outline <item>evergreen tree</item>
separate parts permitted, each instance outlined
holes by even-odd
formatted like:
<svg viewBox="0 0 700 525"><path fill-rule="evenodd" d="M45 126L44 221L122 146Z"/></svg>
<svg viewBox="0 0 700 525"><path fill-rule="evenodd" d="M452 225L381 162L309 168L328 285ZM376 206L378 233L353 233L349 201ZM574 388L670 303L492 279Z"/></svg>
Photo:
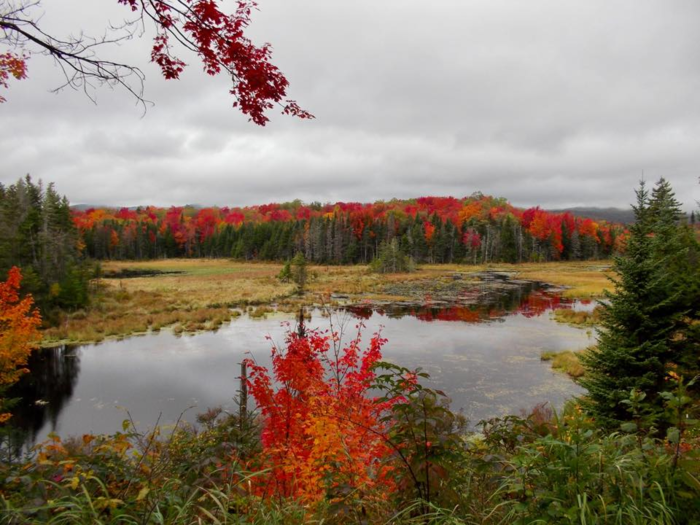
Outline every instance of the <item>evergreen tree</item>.
<svg viewBox="0 0 700 525"><path fill-rule="evenodd" d="M32 293L45 318L50 318L51 309L56 306L75 308L86 305L88 297L87 293L90 270L86 266L79 249L79 237L73 221L69 204L66 198L59 195L51 183L45 189L40 181L35 184L29 175L0 191L0 281L11 266L19 266L23 271L22 291Z"/></svg>
<svg viewBox="0 0 700 525"><path fill-rule="evenodd" d="M303 253L302 252L298 252L291 261L291 279L297 284L299 292L303 292L308 278L307 261Z"/></svg>
<svg viewBox="0 0 700 525"><path fill-rule="evenodd" d="M631 417L622 401L628 398L632 388L644 394L653 414L661 415L663 408L663 401L659 394L664 388L668 365L675 358L671 339L684 313L678 310L678 292L668 274L667 259L660 253L661 247L655 229L672 216L672 201L663 190L655 191L651 202L643 181L637 193L637 204L633 207L636 221L631 227L625 254L614 259L613 270L616 276L611 279L615 286L614 292L608 292L602 304L603 309L597 347L583 355L582 361L588 372L581 384L589 391L583 401L587 409L602 425L614 427ZM670 230L662 235L671 235Z"/></svg>
<svg viewBox="0 0 700 525"><path fill-rule="evenodd" d="M279 279L283 282L289 282L292 278L291 261L287 260L284 265L282 269L278 275L278 279Z"/></svg>
<svg viewBox="0 0 700 525"><path fill-rule="evenodd" d="M397 239L393 238L390 242L381 243L377 257L370 263L370 268L373 272L380 273L395 273L410 272L415 270L415 265L412 259L403 252Z"/></svg>
<svg viewBox="0 0 700 525"><path fill-rule="evenodd" d="M673 362L688 381L700 372L700 284L700 247L692 227L683 221L684 214L668 182L662 178L654 188L650 201L650 209L653 233L651 251L658 264L665 268L669 296L664 308L666 316L675 316L676 321L669 334L669 343L673 356Z"/></svg>

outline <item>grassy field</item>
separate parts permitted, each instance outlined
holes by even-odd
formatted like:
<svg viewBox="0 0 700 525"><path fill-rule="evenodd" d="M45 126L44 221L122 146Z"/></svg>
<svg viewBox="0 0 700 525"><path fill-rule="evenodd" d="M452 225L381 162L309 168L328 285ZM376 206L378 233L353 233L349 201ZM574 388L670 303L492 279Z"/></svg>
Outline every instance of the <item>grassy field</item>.
<svg viewBox="0 0 700 525"><path fill-rule="evenodd" d="M128 271L147 271L156 275L127 278L104 278L95 282L94 300L91 307L64 315L59 325L45 330L43 344L47 346L66 343L98 342L108 338L116 338L172 327L175 333L215 329L246 310L257 315L264 315L267 307L274 305L280 310L294 312L303 304L333 304L338 300L400 300L406 297L385 292L395 283L442 281L449 282L452 275L492 270L514 272L519 279L537 280L568 288L563 293L570 297L590 298L599 295L608 284L604 263L545 263L539 264L476 266L454 265L423 265L415 273L386 275L369 273L364 266L309 266L311 277L303 296L297 295L295 284L280 282L277 277L283 265L278 264L234 262L222 259L186 259L137 262L105 262L102 270L107 275Z"/></svg>

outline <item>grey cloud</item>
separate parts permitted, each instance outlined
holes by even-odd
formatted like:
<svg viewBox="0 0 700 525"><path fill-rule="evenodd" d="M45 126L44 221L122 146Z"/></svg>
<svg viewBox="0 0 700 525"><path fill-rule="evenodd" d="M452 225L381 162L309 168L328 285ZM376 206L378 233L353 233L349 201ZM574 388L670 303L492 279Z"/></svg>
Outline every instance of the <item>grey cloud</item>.
<svg viewBox="0 0 700 525"><path fill-rule="evenodd" d="M318 117L313 121L299 121L273 112L271 125L260 129L232 109L227 80L203 75L194 60L180 82L165 82L148 60L149 39L134 40L109 52L140 66L147 76L146 97L157 102L144 116L124 91L99 90L97 107L79 93L67 91L55 97L46 91L61 81L49 57L32 57L29 81L13 82L1 111L0 152L4 161L0 182L8 183L27 172L55 183L72 201L119 205L188 203L242 205L293 199L363 201L433 194L464 196L476 191L506 197L516 205L556 207L574 205L627 206L642 172L652 181L662 175L668 177L688 210L700 199L697 177L700 163L700 35L696 27L700 6L695 0L662 1L472 0L352 2L265 0L250 29L256 40L273 42L276 62L290 80L290 95ZM46 23L57 31L96 27L125 17L124 9L111 0L84 2L65 0L59 10L46 1Z"/></svg>

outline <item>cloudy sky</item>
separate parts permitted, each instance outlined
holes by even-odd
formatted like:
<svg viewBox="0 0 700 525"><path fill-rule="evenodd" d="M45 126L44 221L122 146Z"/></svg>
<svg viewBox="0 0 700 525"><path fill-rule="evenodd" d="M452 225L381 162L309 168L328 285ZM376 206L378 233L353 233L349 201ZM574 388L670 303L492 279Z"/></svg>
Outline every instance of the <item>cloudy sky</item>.
<svg viewBox="0 0 700 525"><path fill-rule="evenodd" d="M50 59L36 55L29 63L29 80L13 82L0 109L0 183L10 183L26 173L55 184L72 202L117 205L246 205L299 198L306 201L365 201L433 195L467 196L476 191L506 198L518 206L628 206L641 176L652 182L663 176L670 180L688 212L700 198L700 3L696 0L372 0L261 0L250 33L256 42L272 42L275 62L291 81L289 95L317 117L311 122L272 113L272 123L260 129L232 108L226 80L206 77L191 56L189 70L180 81L165 82L149 61L149 39L134 40L102 53L140 66L147 75L145 96L156 104L144 115L124 91L98 90L96 106L80 92L50 93L63 79ZM43 26L57 34L85 32L98 35L109 22L117 23L130 14L114 0L44 0Z"/></svg>

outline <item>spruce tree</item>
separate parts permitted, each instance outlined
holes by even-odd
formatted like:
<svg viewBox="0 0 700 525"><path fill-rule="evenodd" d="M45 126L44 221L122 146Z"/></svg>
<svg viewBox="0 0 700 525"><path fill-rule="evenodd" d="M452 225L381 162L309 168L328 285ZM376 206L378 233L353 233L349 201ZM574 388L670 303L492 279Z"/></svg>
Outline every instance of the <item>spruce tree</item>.
<svg viewBox="0 0 700 525"><path fill-rule="evenodd" d="M614 427L631 417L622 401L628 398L632 389L645 393L652 414L662 414L663 401L659 394L664 388L668 364L674 360L674 350L671 339L684 312L678 311L678 291L668 273L669 254L664 255L657 231L672 215L672 199L662 190L655 192L651 202L643 181L637 191L637 204L633 207L636 221L630 228L625 254L614 258L612 283L616 286L613 292L607 292L602 305L603 309L597 347L584 354L582 360L587 372L581 384L589 391L583 402L590 413L604 426ZM672 235L670 227L663 235Z"/></svg>
<svg viewBox="0 0 700 525"><path fill-rule="evenodd" d="M298 252L291 261L291 279L297 284L299 293L303 293L308 278L307 261L302 252Z"/></svg>
<svg viewBox="0 0 700 525"><path fill-rule="evenodd" d="M412 259L404 253L397 239L393 238L390 242L385 242L380 245L377 257L370 263L370 270L376 273L397 273L410 272L415 270L415 265Z"/></svg>
<svg viewBox="0 0 700 525"><path fill-rule="evenodd" d="M74 224L68 200L57 192L51 183L45 189L40 180L37 184L28 175L11 186L0 188L0 280L4 279L6 272L13 266L22 267L22 293L31 293L45 318L50 317L50 311L56 306L78 308L87 304L88 295L89 269L80 253L77 230Z"/></svg>
<svg viewBox="0 0 700 525"><path fill-rule="evenodd" d="M650 207L653 233L651 251L658 264L665 269L668 291L668 298L664 306L664 314L675 319L673 327L669 331L669 345L672 353L671 362L688 381L700 372L700 248L693 228L683 221L684 214L668 182L661 178L651 194Z"/></svg>

